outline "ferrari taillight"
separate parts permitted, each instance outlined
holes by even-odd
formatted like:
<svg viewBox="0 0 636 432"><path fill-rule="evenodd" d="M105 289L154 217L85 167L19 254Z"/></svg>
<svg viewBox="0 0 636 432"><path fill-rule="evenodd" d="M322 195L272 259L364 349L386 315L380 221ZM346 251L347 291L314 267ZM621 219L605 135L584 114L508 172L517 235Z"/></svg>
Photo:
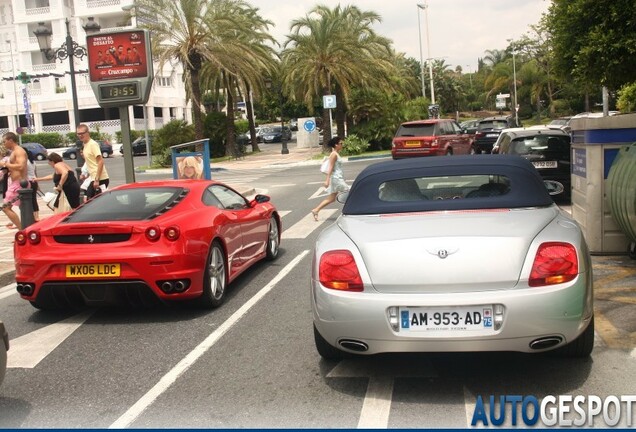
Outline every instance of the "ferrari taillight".
<svg viewBox="0 0 636 432"><path fill-rule="evenodd" d="M148 240L152 241L156 241L160 238L161 232L159 228L157 227L150 227L146 229L145 234Z"/></svg>
<svg viewBox="0 0 636 432"><path fill-rule="evenodd" d="M39 244L41 240L41 236L39 231L32 231L28 232L22 231L18 231L15 236L15 242L21 246L26 245L27 241L33 245Z"/></svg>
<svg viewBox="0 0 636 432"><path fill-rule="evenodd" d="M41 240L41 236L39 232L40 231L31 231L27 233L28 240L31 244L35 245L39 244Z"/></svg>
<svg viewBox="0 0 636 432"><path fill-rule="evenodd" d="M345 291L354 291L358 292L363 291L363 284L354 258L350 251L346 250L333 250L325 253L320 257L319 268L319 280L321 284L327 288Z"/></svg>
<svg viewBox="0 0 636 432"><path fill-rule="evenodd" d="M563 283L573 280L578 274L578 259L576 250L573 245L568 243L554 242L548 242L540 245L534 260L529 280L529 286L535 287L551 285Z"/></svg>
<svg viewBox="0 0 636 432"><path fill-rule="evenodd" d="M23 231L18 231L15 235L15 243L21 246L25 245L27 240L27 236L25 232Z"/></svg>
<svg viewBox="0 0 636 432"><path fill-rule="evenodd" d="M172 227L169 227L164 230L164 234L167 239L171 241L175 241L179 238L180 234L180 232L179 228L175 226L170 226Z"/></svg>

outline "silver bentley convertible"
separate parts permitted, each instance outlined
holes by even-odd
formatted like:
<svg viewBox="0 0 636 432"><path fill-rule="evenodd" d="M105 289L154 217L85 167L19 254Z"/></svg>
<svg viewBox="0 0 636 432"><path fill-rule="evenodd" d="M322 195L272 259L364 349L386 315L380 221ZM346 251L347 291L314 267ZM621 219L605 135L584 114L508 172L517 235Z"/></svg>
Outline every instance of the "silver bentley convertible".
<svg viewBox="0 0 636 432"><path fill-rule="evenodd" d="M479 155L429 158L382 162L368 167L360 173L345 197L342 215L321 233L314 247L311 280L311 298L316 348L323 358L333 359L352 354L400 352L513 351L535 353L553 350L568 356L585 357L592 352L594 337L592 268L589 252L580 227L552 201L547 186L531 163L519 156Z"/></svg>

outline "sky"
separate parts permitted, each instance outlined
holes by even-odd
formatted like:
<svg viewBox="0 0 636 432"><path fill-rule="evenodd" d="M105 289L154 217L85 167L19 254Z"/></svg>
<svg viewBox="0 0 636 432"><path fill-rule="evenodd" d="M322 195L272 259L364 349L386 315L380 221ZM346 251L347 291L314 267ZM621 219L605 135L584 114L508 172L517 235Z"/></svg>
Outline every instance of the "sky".
<svg viewBox="0 0 636 432"><path fill-rule="evenodd" d="M419 29L421 29L422 59L433 58L441 58L454 69L459 64L465 72L476 71L478 58L483 58L485 50L504 49L508 46L507 39L516 39L529 32L529 26L539 23L542 13L547 12L551 0L358 0L354 1L326 0L248 0L252 5L259 8L261 16L273 22L275 26L269 30L277 40L282 43L289 32L290 21L305 16L316 4L322 4L332 8L338 6L355 5L363 11L374 11L382 17L382 21L374 26L376 33L392 40L394 49L420 61ZM430 25L428 45L426 38L426 14ZM418 4L429 4L427 13L418 8Z"/></svg>

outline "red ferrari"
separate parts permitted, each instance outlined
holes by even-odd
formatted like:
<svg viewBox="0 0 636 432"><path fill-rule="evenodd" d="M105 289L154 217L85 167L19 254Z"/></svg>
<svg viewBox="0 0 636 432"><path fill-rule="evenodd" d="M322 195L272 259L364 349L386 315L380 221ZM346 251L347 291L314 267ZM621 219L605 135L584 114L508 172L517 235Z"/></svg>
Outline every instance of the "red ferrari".
<svg viewBox="0 0 636 432"><path fill-rule="evenodd" d="M152 303L194 299L204 307L215 307L222 304L228 283L261 259L273 260L278 256L280 242L281 218L267 195L257 195L251 201L222 183L206 180L165 180L130 184L117 187L99 195L70 213L51 216L16 233L14 246L17 291L36 308L49 309L120 304L146 305Z"/></svg>

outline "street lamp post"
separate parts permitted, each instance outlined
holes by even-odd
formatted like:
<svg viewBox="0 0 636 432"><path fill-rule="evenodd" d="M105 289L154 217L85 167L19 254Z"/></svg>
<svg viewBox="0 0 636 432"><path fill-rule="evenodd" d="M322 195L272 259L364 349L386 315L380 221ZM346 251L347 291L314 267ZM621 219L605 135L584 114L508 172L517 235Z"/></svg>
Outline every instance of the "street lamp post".
<svg viewBox="0 0 636 432"><path fill-rule="evenodd" d="M285 128L284 121L283 111L284 103L284 98L281 90L280 97L280 103L281 125L281 142L282 146L281 150L281 154L289 154L289 151L287 145L287 141L285 135L284 126Z"/></svg>
<svg viewBox="0 0 636 432"><path fill-rule="evenodd" d="M425 99L426 95L425 84L424 67L422 49L422 40L420 20L420 16L419 9L425 7L424 5L418 4L417 19L418 17L418 27L420 56L420 71L421 85L422 95Z"/></svg>
<svg viewBox="0 0 636 432"><path fill-rule="evenodd" d="M66 39L64 44L59 48L55 50L51 50L51 41L52 31L41 22L38 23L38 27L33 32L37 38L40 50L48 60L58 59L62 61L69 58L69 71L70 75L74 120L75 126L80 122L75 75L74 57L81 59L87 55L86 48L77 44L71 37L68 17L65 21L66 29ZM96 32L101 29L100 25L92 19L94 17L88 17L89 22L84 26L84 30L88 33ZM77 160L77 166L80 167L84 164L84 159L78 151Z"/></svg>
<svg viewBox="0 0 636 432"><path fill-rule="evenodd" d="M435 105L435 94L433 78L432 59L430 49L429 29L428 14L428 6L425 2L424 4L418 4L418 8L423 9L425 13L426 27L426 36L428 57L427 62L428 60L429 75L430 83L431 99L431 103Z"/></svg>
<svg viewBox="0 0 636 432"><path fill-rule="evenodd" d="M12 43L10 39L5 41L9 44L9 48L11 59L13 78L14 94L16 113L16 133L20 127L19 112L19 108L17 92L17 78L14 61L13 56ZM22 140L21 133L18 133L19 140L19 144L22 145Z"/></svg>
<svg viewBox="0 0 636 432"><path fill-rule="evenodd" d="M513 57L513 78L514 98L515 120L515 126L519 127L518 112L517 91L516 69L515 51L513 49L512 53Z"/></svg>

